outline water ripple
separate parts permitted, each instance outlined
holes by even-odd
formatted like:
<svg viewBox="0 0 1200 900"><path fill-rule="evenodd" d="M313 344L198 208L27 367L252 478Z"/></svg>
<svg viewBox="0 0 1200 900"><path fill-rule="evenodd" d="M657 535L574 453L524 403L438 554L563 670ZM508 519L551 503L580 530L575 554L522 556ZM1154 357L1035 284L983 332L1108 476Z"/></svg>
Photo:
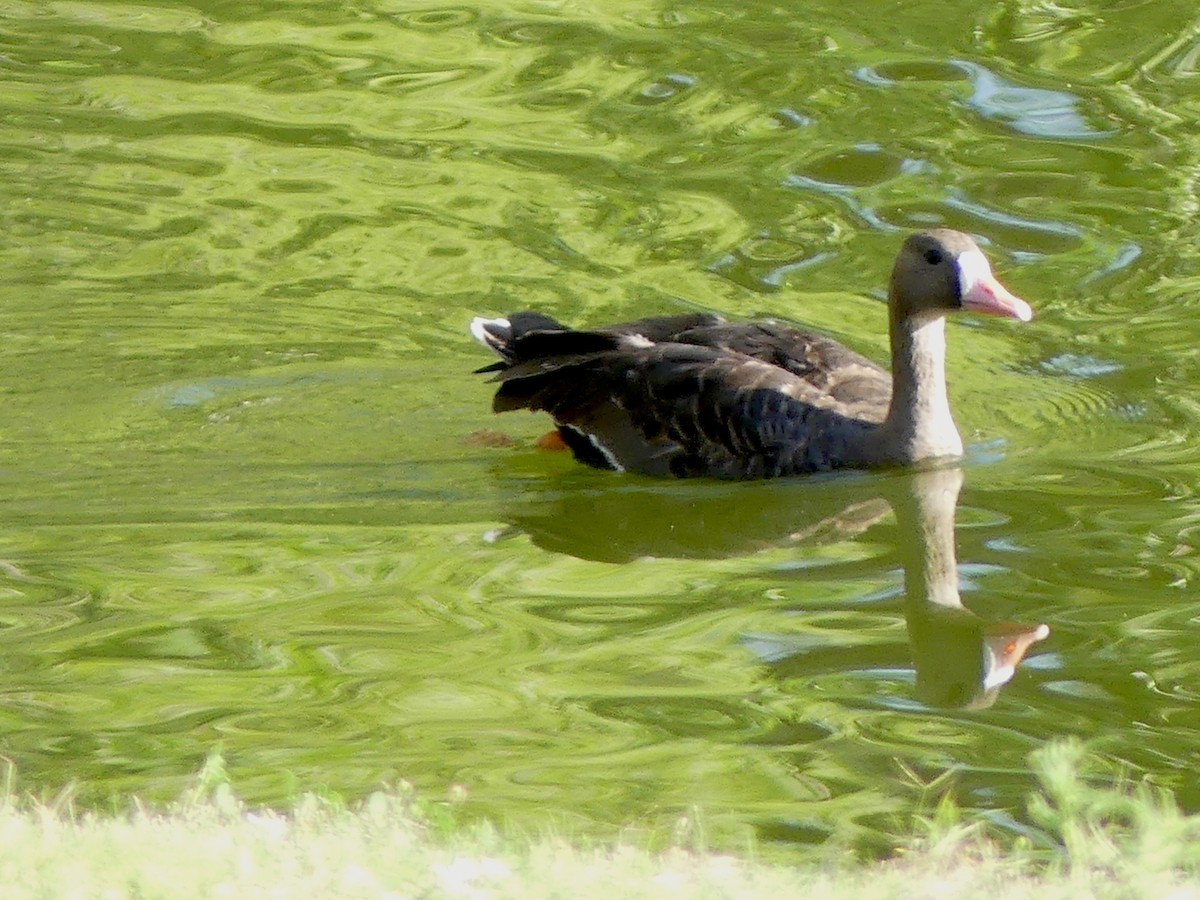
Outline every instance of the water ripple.
<svg viewBox="0 0 1200 900"><path fill-rule="evenodd" d="M85 802L123 792L174 799L216 743L225 745L237 789L252 800L281 802L316 783L353 798L403 776L433 797L460 783L479 813L537 829L556 815L586 835L635 821L666 827L699 804L712 847L836 844L878 852L942 791L1020 835L1028 749L1057 735L1081 735L1162 784L1183 783L1197 733L1191 587L1200 581L1196 300L1200 293L1195 9L1181 0L1154 4L1015 5L999 16L964 5L910 4L851 20L830 3L546 6L214 5L203 13L132 4L13 5L0 24L0 188L6 215L0 472L6 528L0 541L0 721L23 784L51 792L76 781ZM801 320L885 361L884 284L900 231L941 223L977 232L1000 276L1038 310L1029 325L956 317L950 327L950 390L969 452L957 532L961 597L979 621L1047 622L1052 632L987 709L938 709L905 596L904 529L884 497L904 476L886 472L770 485L660 484L590 472L532 449L544 419L487 417L490 387L468 373L486 361L464 334L471 315L532 307L581 324L691 308ZM951 678L943 695L971 699Z"/></svg>

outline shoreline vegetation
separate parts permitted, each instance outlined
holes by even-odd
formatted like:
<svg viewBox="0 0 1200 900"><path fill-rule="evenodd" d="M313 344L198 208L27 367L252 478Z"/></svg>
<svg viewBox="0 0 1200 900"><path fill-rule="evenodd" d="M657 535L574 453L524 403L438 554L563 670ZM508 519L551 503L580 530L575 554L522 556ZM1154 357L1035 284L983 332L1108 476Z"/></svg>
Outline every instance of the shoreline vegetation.
<svg viewBox="0 0 1200 900"><path fill-rule="evenodd" d="M877 864L848 857L791 866L677 847L659 851L561 838L513 838L488 825L459 826L448 804L422 802L404 788L374 794L353 807L307 794L286 812L249 808L236 799L218 753L213 755L186 797L159 811L134 802L125 814L79 812L66 803L21 798L10 783L0 813L0 880L5 898L61 897L148 898L222 897L553 898L780 898L795 897L902 898L921 897L1056 898L1107 897L1200 898L1200 816L1182 813L1171 793L1115 769L1077 741L1052 743L1030 756L1041 787L1028 798L1026 833L1005 842L946 802L922 821L924 834L912 837L892 859Z"/></svg>

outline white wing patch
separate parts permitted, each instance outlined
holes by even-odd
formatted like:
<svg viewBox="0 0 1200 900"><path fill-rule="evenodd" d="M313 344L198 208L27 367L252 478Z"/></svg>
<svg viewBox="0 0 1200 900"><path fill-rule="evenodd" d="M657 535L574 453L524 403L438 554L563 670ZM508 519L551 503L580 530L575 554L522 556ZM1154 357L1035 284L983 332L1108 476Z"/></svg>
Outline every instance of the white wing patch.
<svg viewBox="0 0 1200 900"><path fill-rule="evenodd" d="M623 346L628 349L646 349L654 346L654 342L648 339L642 334L634 334L622 335L620 340Z"/></svg>
<svg viewBox="0 0 1200 900"><path fill-rule="evenodd" d="M563 423L559 423L559 427L567 429L576 434L586 439L593 447L608 463L612 470L618 473L625 473L625 467L619 463L615 455L596 438L596 436L572 425Z"/></svg>

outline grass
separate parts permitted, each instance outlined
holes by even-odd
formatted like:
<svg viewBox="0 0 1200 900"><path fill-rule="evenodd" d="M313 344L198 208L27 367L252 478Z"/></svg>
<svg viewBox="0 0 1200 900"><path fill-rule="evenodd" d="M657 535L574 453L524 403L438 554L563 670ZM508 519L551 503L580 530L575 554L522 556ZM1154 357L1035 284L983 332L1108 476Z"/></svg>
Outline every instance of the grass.
<svg viewBox="0 0 1200 900"><path fill-rule="evenodd" d="M405 790L373 795L353 809L309 795L288 813L248 809L233 796L218 756L211 759L191 793L171 809L156 811L136 805L125 815L76 813L68 805L21 800L10 789L0 809L0 896L7 898L370 898L700 898L974 898L1200 898L1200 817L1182 814L1169 794L1115 775L1077 742L1050 745L1032 757L1043 787L1030 798L1029 817L1036 827L1012 846L1001 847L980 822L968 823L956 809L943 804L926 823L926 833L890 862L879 864L842 863L801 867L772 866L724 855L675 849L656 853L629 846L589 848L560 839L512 840L486 826L458 827L444 804L423 804Z"/></svg>

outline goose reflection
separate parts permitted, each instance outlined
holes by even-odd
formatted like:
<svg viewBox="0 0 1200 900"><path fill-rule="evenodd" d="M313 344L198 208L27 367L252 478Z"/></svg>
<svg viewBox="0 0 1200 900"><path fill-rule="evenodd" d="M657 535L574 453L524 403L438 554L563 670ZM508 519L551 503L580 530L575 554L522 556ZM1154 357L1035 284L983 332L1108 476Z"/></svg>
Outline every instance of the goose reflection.
<svg viewBox="0 0 1200 900"><path fill-rule="evenodd" d="M515 530L528 535L541 548L590 560L624 563L639 558L726 558L784 546L804 547L851 539L895 512L896 548L904 573L904 607L919 699L925 705L977 709L990 705L1031 646L1049 635L1048 626L986 621L965 607L961 599L955 543L955 511L964 476L961 467L886 474L849 474L765 483L680 482L669 486L630 479L597 490L594 479L571 479L520 492L508 517ZM785 677L812 675L813 658L768 651L762 654L774 672ZM877 576L879 559L853 559L837 564L837 574L849 578Z"/></svg>
<svg viewBox="0 0 1200 900"><path fill-rule="evenodd" d="M905 572L906 622L916 670L918 698L930 705L981 709L992 704L1000 688L1010 680L1029 647L1048 636L1048 626L985 621L965 607L960 596L953 520L964 475L959 467L913 473L892 499L899 526L899 547Z"/></svg>

